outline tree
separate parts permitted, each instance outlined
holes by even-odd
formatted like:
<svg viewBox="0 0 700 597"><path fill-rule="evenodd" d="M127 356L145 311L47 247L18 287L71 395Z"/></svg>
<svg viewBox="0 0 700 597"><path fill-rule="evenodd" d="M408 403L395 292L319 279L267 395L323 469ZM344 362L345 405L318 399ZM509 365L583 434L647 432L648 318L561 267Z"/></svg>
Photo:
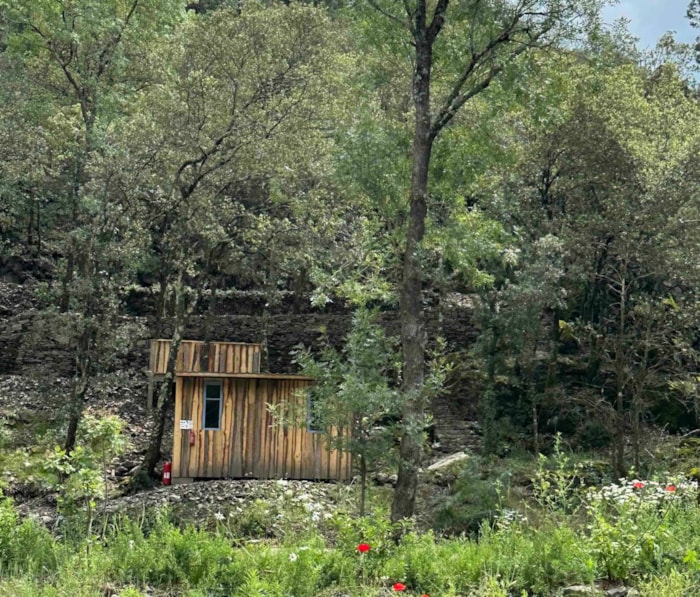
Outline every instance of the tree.
<svg viewBox="0 0 700 597"><path fill-rule="evenodd" d="M675 64L666 64L650 71L635 64L598 65L581 63L571 66L568 83L562 88L560 116L546 128L534 121L529 126L532 139L527 141L521 164L523 178L506 191L507 197L520 198L520 208L507 214L518 228L530 232L524 250L548 238L555 239L560 272L553 284L553 293L560 298L552 319L555 334L568 337L569 344L577 343L584 366L579 369L579 378L567 387L566 406L558 403L559 409L585 408L614 437L613 464L618 476L626 472L627 441L630 436L635 464L639 466L644 421L667 400L671 387L689 381L689 370L694 370L697 357L692 345L697 284L696 264L698 247L697 229L684 223L696 219L698 123L699 112Z"/></svg>
<svg viewBox="0 0 700 597"><path fill-rule="evenodd" d="M413 123L409 206L402 260L402 271L399 295L403 360L402 384L404 395L403 417L405 429L401 440L399 473L392 506L392 520L396 521L412 516L414 510L418 470L422 451L419 430L426 408L424 388L426 337L423 319L422 291L424 274L421 258L421 247L425 234L429 200L429 178L433 146L441 133L471 99L484 91L497 79L509 70L519 57L535 48L551 46L574 33L572 22L597 15L597 2L521 0L511 3L472 1L455 4L442 0L432 4L424 0L393 2L370 0L371 6L404 31L412 50L413 73L412 78Z"/></svg>
<svg viewBox="0 0 700 597"><path fill-rule="evenodd" d="M109 179L101 179L94 174L110 172L104 161L109 149L104 143L104 137L111 126L126 113L135 89L148 84L147 71L136 58L178 18L180 12L176 0L129 0L117 2L63 2L6 0L0 3L1 19L9 25L5 39L8 56L16 58L16 63L47 105L34 113L46 121L48 112L66 136L49 148L54 172L58 174L55 187L65 209L63 234L58 249L64 265L59 287L49 296L64 317L65 324L71 331L75 365L64 448L68 455L73 450L86 394L99 356L115 320L116 291L122 282L120 275L129 269L138 237L137 229L128 226L127 206L115 201L108 191ZM27 189L31 184L19 181Z"/></svg>
<svg viewBox="0 0 700 597"><path fill-rule="evenodd" d="M358 460L361 482L360 515L364 517L368 472L392 460L394 436L391 427L379 425L398 416L400 401L396 385L400 363L394 343L387 337L377 321L377 313L360 307L353 316L353 324L341 354L329 345L316 357L308 350L300 350L295 357L304 372L316 380L309 393L305 423L313 420L313 428L326 431L329 447L350 453ZM332 429L341 429L350 431L341 435L333 433Z"/></svg>
<svg viewBox="0 0 700 597"><path fill-rule="evenodd" d="M159 283L158 319L173 316L173 331L168 366L153 415L150 441L144 464L150 474L158 462L178 346L192 311L226 273L241 272L241 265L250 263L244 256L265 250L266 234L255 234L275 224L269 221L274 209L292 204L294 193L310 196L316 185L304 176L314 171L328 145L326 131L343 95L335 73L338 57L332 24L321 10L303 6L249 4L239 10L222 9L189 18L160 51L159 58L165 65L160 83L141 90L135 101L137 112L118 132L122 173L118 181L121 192L139 206L140 220L151 235L150 265Z"/></svg>

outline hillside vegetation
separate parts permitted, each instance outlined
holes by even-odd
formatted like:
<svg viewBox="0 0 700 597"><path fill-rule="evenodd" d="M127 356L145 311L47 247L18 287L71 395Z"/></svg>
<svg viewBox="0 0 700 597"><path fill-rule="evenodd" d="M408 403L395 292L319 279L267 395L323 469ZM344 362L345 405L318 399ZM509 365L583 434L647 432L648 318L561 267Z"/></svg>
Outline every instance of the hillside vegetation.
<svg viewBox="0 0 700 597"><path fill-rule="evenodd" d="M634 589L645 595L694 595L700 582L697 541L700 415L700 111L697 49L664 36L653 50L640 52L624 25L601 23L602 0L324 0L317 2L198 0L0 0L0 471L0 595L386 595L546 595ZM352 452L358 475L351 487L228 480L185 489L152 490L171 451L173 366L181 339L188 339L260 342L263 369L313 375L314 425L326 430L352 423L352 432L332 446ZM158 385L153 410L146 411L148 339L172 338L165 382ZM428 471L427 464L463 448L467 453ZM691 0L687 17L696 26L700 7Z"/></svg>

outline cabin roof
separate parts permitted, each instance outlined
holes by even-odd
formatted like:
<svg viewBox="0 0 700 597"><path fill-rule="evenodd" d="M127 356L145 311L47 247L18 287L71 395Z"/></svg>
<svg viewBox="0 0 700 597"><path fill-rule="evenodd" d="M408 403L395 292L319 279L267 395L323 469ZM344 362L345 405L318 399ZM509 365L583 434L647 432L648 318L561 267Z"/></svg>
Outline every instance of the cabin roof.
<svg viewBox="0 0 700 597"><path fill-rule="evenodd" d="M238 342L213 340L208 342L201 340L195 340L183 339L180 343L202 344L209 343L207 344L228 345L255 346L261 346L261 343ZM151 342L165 342L169 343L173 340L160 338L151 340Z"/></svg>
<svg viewBox="0 0 700 597"><path fill-rule="evenodd" d="M190 371L178 371L174 374L179 377L223 378L254 379L283 380L294 380L313 381L314 378L302 375L275 373L228 373L212 372Z"/></svg>

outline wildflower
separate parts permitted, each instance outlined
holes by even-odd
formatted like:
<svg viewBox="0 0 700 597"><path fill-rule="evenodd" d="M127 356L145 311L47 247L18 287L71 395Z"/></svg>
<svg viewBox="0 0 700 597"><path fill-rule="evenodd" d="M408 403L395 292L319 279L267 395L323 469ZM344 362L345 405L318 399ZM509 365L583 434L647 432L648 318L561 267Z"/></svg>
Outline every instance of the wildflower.
<svg viewBox="0 0 700 597"><path fill-rule="evenodd" d="M133 550L135 545L135 542L133 540L129 540L128 545L129 550Z"/></svg>
<svg viewBox="0 0 700 597"><path fill-rule="evenodd" d="M370 551L371 548L369 544L365 543L362 543L357 546L357 550L361 553L365 553L369 551Z"/></svg>
<svg viewBox="0 0 700 597"><path fill-rule="evenodd" d="M672 484L670 484L666 486L665 490L668 492L675 492L676 490L676 486Z"/></svg>
<svg viewBox="0 0 700 597"><path fill-rule="evenodd" d="M405 591L406 587L403 583L398 582L393 584L393 590L399 592Z"/></svg>
<svg viewBox="0 0 700 597"><path fill-rule="evenodd" d="M297 561L298 557L298 555L297 554L292 552L292 553L289 554L289 560L290 562L294 562Z"/></svg>
<svg viewBox="0 0 700 597"><path fill-rule="evenodd" d="M214 515L214 518L219 521L223 521L225 518L224 514L220 512L216 512Z"/></svg>
<svg viewBox="0 0 700 597"><path fill-rule="evenodd" d="M641 489L644 487L644 483L640 481L634 481L633 486L634 489Z"/></svg>

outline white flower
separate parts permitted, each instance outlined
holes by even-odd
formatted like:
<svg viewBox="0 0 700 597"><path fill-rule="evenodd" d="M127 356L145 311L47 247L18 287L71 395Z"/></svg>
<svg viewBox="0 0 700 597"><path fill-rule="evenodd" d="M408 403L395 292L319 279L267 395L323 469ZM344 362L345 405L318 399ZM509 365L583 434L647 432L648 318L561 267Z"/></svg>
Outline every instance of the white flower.
<svg viewBox="0 0 700 597"><path fill-rule="evenodd" d="M133 550L135 544L133 540L129 540L128 545L129 550Z"/></svg>
<svg viewBox="0 0 700 597"><path fill-rule="evenodd" d="M220 512L216 512L214 516L218 521L223 521L225 518L224 514Z"/></svg>
<svg viewBox="0 0 700 597"><path fill-rule="evenodd" d="M298 559L298 555L297 554L292 552L292 553L289 554L289 560L290 562L294 562Z"/></svg>

